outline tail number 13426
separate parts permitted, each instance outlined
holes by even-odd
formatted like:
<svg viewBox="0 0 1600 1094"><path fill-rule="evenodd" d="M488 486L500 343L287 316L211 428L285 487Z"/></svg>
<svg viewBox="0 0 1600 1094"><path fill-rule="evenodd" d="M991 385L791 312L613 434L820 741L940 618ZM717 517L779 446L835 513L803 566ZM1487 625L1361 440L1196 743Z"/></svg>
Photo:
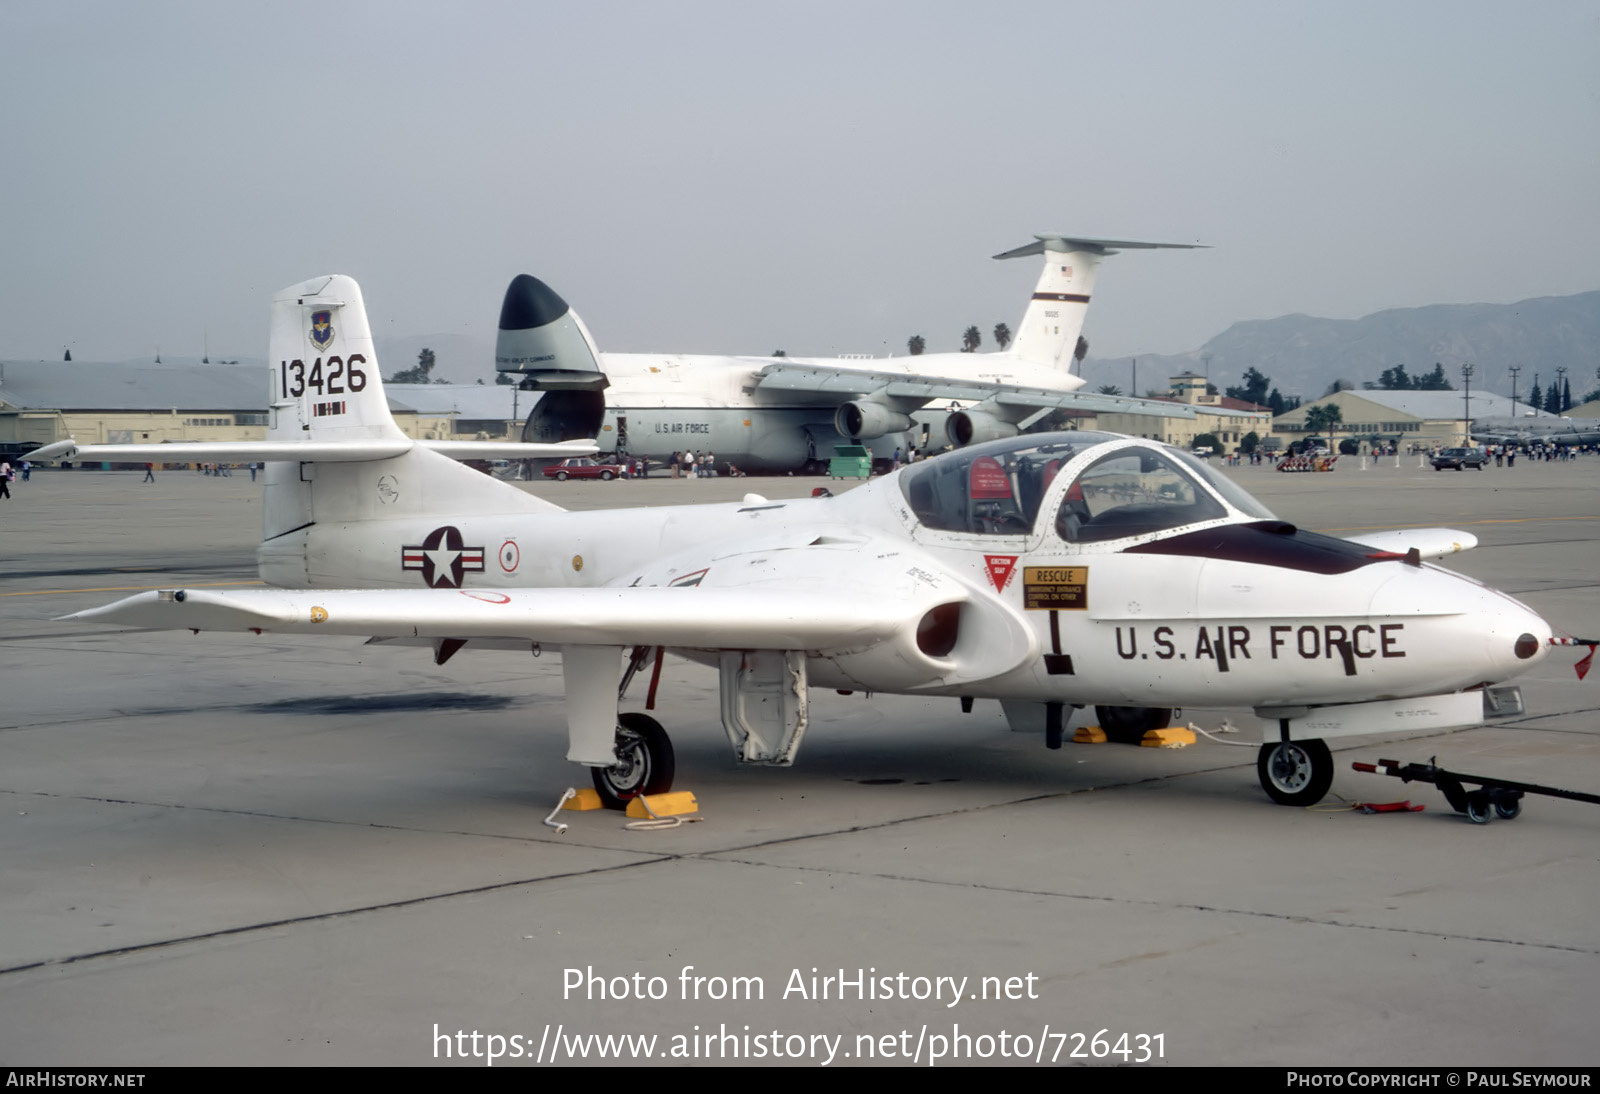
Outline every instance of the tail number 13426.
<svg viewBox="0 0 1600 1094"><path fill-rule="evenodd" d="M362 392L368 380L361 366L367 362L362 354L351 354L347 359L336 356L315 359L309 370L302 360L280 361L280 375L281 393L284 398L303 396L309 391L319 395L327 395Z"/></svg>

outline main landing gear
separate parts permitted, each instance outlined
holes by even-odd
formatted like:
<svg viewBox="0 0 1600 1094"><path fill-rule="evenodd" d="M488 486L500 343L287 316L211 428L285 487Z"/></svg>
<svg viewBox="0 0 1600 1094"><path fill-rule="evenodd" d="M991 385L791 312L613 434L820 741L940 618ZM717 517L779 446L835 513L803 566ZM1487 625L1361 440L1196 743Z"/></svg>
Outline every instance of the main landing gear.
<svg viewBox="0 0 1600 1094"><path fill-rule="evenodd" d="M1330 788L1334 773L1331 753L1325 742L1319 739L1271 742L1262 745L1258 755L1257 767L1260 784L1269 797L1278 804L1294 806L1309 806L1321 800Z"/></svg>
<svg viewBox="0 0 1600 1094"><path fill-rule="evenodd" d="M594 786L607 808L623 810L634 797L665 793L671 789L675 774L675 756L668 734L656 720L642 713L623 713L618 716L615 750L617 763L610 767L595 767L591 769Z"/></svg>

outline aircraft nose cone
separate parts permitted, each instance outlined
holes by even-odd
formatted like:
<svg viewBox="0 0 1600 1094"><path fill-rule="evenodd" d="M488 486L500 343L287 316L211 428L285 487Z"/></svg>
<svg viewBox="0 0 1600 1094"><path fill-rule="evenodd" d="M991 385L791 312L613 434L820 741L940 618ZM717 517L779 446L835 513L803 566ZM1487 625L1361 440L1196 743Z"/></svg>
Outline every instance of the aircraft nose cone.
<svg viewBox="0 0 1600 1094"><path fill-rule="evenodd" d="M1548 654L1552 627L1528 606L1507 595L1464 576L1435 567L1416 568L1397 564L1392 577L1372 600L1372 612L1404 625L1407 645L1406 654L1432 663L1458 687L1484 683L1497 683L1525 673Z"/></svg>
<svg viewBox="0 0 1600 1094"><path fill-rule="evenodd" d="M1548 653L1552 627L1534 611L1513 598L1489 588L1477 587L1471 601L1471 608L1465 620L1481 639L1487 659L1497 681L1524 673Z"/></svg>
<svg viewBox="0 0 1600 1094"><path fill-rule="evenodd" d="M558 319L568 311L569 306L554 290L538 279L526 274L519 274L512 280L504 298L498 329L505 331L523 330L542 327Z"/></svg>

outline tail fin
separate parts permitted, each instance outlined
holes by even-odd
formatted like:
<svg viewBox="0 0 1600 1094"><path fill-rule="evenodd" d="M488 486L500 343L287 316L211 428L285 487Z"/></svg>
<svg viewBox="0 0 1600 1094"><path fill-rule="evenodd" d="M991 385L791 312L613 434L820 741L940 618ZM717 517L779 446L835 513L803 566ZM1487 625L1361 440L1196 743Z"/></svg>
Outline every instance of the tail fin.
<svg viewBox="0 0 1600 1094"><path fill-rule="evenodd" d="M1043 254L1046 261L1034 293L1018 329L1010 352L1028 363L1063 369L1070 369L1101 260L1119 249L1194 249L1200 245L1152 243L1064 237L1057 235L1038 235L1035 242L994 256L997 260Z"/></svg>
<svg viewBox="0 0 1600 1094"><path fill-rule="evenodd" d="M592 337L575 311L548 284L522 273L513 279L504 297L496 346L496 370L516 376L524 388L544 392L529 415L521 437L524 442L553 443L599 436L605 416L605 389L610 386Z"/></svg>
<svg viewBox="0 0 1600 1094"><path fill-rule="evenodd" d="M504 297L498 331L495 362L497 370L528 376L536 390L602 390L608 386L593 339L577 313L552 288L533 276L521 273L513 279Z"/></svg>
<svg viewBox="0 0 1600 1094"><path fill-rule="evenodd" d="M280 291L273 299L269 352L275 373L268 440L323 442L407 439L390 415L360 288L354 279L343 275L318 277Z"/></svg>
<svg viewBox="0 0 1600 1094"><path fill-rule="evenodd" d="M351 277L336 275L311 279L277 293L272 302L270 349L273 372L268 445L301 450L304 458L268 462L263 515L263 541L257 551L259 574L270 584L288 586L382 583L357 551L345 550L342 539L351 524L367 521L447 521L467 515L559 508L448 458L444 450L471 456L471 448L519 450L528 457L587 453L593 444L570 450L479 442L411 442L390 414L360 287Z"/></svg>

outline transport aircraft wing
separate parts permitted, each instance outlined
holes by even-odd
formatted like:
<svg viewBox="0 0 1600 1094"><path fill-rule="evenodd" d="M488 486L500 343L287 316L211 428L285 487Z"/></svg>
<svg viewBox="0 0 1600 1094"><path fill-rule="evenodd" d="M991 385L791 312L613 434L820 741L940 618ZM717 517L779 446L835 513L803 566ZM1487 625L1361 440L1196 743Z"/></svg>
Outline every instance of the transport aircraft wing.
<svg viewBox="0 0 1600 1094"><path fill-rule="evenodd" d="M1003 404L1036 409L1078 409L1087 411L1134 413L1167 418L1192 419L1197 415L1194 407L1186 404L1026 385L878 371L843 366L829 367L817 364L780 362L767 365L757 374L756 386L764 391L801 392L847 396L878 395L891 400L905 400L925 403L946 400L972 402L988 400Z"/></svg>

